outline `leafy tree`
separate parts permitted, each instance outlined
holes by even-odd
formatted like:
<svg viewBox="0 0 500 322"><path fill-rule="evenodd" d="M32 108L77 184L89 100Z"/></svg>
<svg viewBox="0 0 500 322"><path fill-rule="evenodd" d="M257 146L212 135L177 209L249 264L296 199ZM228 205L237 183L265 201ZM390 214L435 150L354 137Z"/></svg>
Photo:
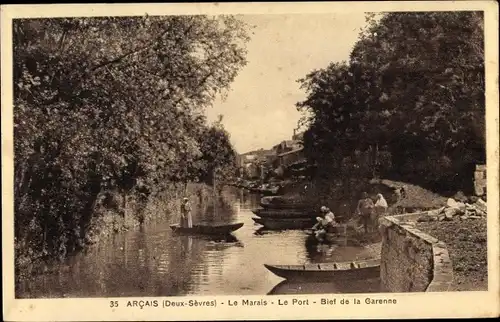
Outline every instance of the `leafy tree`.
<svg viewBox="0 0 500 322"><path fill-rule="evenodd" d="M446 185L470 164L484 161L485 141L484 115L485 111L484 86L483 16L481 12L446 12L444 13L411 13L386 15L377 23L370 26L356 46L351 56L351 61L360 61L360 66L370 73L379 71L376 96L370 99L370 107L376 117L382 115L386 117L371 118L372 124L380 125L380 132L389 134L381 137L384 144L388 144L393 155L396 169L402 173L412 168L408 161L414 164L422 163L423 167L412 174L408 173L413 179L424 178L426 182L443 180ZM371 138L380 138L378 134Z"/></svg>
<svg viewBox="0 0 500 322"><path fill-rule="evenodd" d="M224 182L234 177L236 174L237 167L236 162L237 154L230 141L230 135L224 128L222 124L222 116L219 116L219 120L202 132L200 139L200 148L201 154L196 163L199 176L201 180L209 184L213 184L215 179L219 182Z"/></svg>
<svg viewBox="0 0 500 322"><path fill-rule="evenodd" d="M417 12L413 13L391 13L378 16L368 14L366 27L353 49L349 63L333 63L321 70L313 71L300 81L307 94L307 98L296 106L305 113L304 121L310 125L305 137L305 149L310 163L321 164L320 168L331 173L340 171L342 160L347 157L354 163L354 150L363 151L371 156L367 164L361 162L360 167L378 168L387 176L401 174L405 179L442 188L446 186L464 189L473 173L468 173L474 163L485 161L483 16L481 12ZM392 154L392 161L381 167L380 154ZM369 175L370 170L357 168L354 175Z"/></svg>
<svg viewBox="0 0 500 322"><path fill-rule="evenodd" d="M231 16L210 17L206 16L170 16L146 17L117 17L53 19L22 19L14 21L14 103L16 236L20 240L30 240L32 249L49 254L70 252L83 239L90 228L98 195L104 191L117 190L122 194L125 207L128 194L140 194L146 198L156 190L160 190L175 182L183 182L189 177L184 165L198 158L201 152L197 139L206 126L203 110L220 94L224 95L240 68L245 65L245 44L248 39L245 25Z"/></svg>

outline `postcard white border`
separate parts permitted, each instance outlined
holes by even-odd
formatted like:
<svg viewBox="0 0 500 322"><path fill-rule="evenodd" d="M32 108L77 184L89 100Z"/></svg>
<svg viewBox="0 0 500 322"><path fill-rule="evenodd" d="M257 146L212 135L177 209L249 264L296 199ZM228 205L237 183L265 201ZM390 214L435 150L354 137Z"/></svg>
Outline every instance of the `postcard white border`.
<svg viewBox="0 0 500 322"><path fill-rule="evenodd" d="M391 2L348 2L266 3L138 4L44 5L1 5L1 50L2 162L2 189L3 311L5 320L27 321L96 320L182 320L326 319L371 318L485 317L498 316L499 312L499 180L499 150L498 49L498 4L494 1L422 1L416 2L395 1ZM186 299L226 301L230 299L264 299L272 300L298 298L318 301L322 298L353 299L377 298L381 299L396 298L399 304L391 305L376 305L294 306L239 307L234 309L219 305L215 308L127 308L122 304L129 300L145 300L154 298L107 298L63 299L14 299L13 214L13 183L12 72L12 19L24 17L109 16L139 16L146 13L150 15L185 14L292 14L407 11L453 11L458 10L484 10L485 29L486 95L487 101L486 120L487 132L488 238L489 292L412 293L396 294L342 294L286 296L190 296L181 298ZM121 306L113 310L108 303L112 300L118 300ZM160 300L168 298L154 297Z"/></svg>

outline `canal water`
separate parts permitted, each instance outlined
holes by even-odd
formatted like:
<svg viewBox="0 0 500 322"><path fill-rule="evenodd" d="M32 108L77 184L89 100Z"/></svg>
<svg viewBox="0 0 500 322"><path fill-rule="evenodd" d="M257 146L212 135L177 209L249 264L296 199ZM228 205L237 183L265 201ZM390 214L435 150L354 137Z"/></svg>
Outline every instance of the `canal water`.
<svg viewBox="0 0 500 322"><path fill-rule="evenodd" d="M364 247L344 246L320 247L308 245L306 232L299 230L277 231L266 231L252 221L252 209L258 207L260 196L241 190L232 189L223 193L228 196L223 204L201 209L195 216L195 221L208 221L243 222L244 226L233 233L235 238L221 241L201 236L179 236L172 233L169 225L178 220L174 219L150 223L141 228L117 234L101 241L85 252L72 257L61 263L54 264L43 274L21 282L16 293L20 298L63 297L117 297L150 296L222 295L308 294L319 293L366 293L379 291L379 280L339 281L332 283L290 283L268 271L262 264L298 264L357 260L378 257L379 247Z"/></svg>

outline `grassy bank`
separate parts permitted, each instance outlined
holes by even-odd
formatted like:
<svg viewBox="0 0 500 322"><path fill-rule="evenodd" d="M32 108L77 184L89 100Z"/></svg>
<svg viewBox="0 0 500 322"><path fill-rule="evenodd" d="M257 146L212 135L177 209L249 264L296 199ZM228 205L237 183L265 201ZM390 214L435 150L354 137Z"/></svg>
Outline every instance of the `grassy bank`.
<svg viewBox="0 0 500 322"><path fill-rule="evenodd" d="M454 278L452 289L454 291L464 291L487 290L487 241L486 237L487 233L486 218L476 219L461 220L460 216L456 216L450 221L417 222L415 227L442 241L446 244L453 264ZM399 200L390 200L388 212L390 215L436 209L443 207L449 198L423 188L417 185L395 181L385 180L381 180L376 183L391 187L396 187L405 186L407 197ZM461 193L456 193L455 198L460 199L467 198Z"/></svg>
<svg viewBox="0 0 500 322"><path fill-rule="evenodd" d="M452 221L443 221L421 222L415 223L417 228L446 243L453 264L454 278L452 291L464 291L487 290L487 236L486 218L462 220L456 215ZM388 215L392 215L437 209L446 205L447 197L413 184L383 179L371 182L372 186L377 187L385 186L391 189L405 186L407 197L397 200L395 194L386 199L389 204ZM456 199L467 198L460 193L456 193Z"/></svg>
<svg viewBox="0 0 500 322"><path fill-rule="evenodd" d="M134 195L127 196L128 200L125 207L123 203L117 207L108 208L101 203L99 208L95 211L101 215L95 217L98 223L92 226L96 227L95 236L102 236L133 228L143 223L161 220L166 220L179 216L180 206L183 197L188 197L195 213L197 209L207 205L213 199L213 191L212 187L205 184L194 183L190 183L185 187L182 185L172 186L168 189L147 200L146 203ZM116 205L122 197L114 194L112 203Z"/></svg>
<svg viewBox="0 0 500 322"><path fill-rule="evenodd" d="M329 181L321 179L313 180L291 181L285 186L284 193L284 198L302 199L316 209L323 205L327 206L334 211L336 215L348 218L352 217L356 209L358 200L363 192L367 192L375 202L376 194L381 193L387 201L389 206L387 213L392 215L410 212L430 210L438 208L442 206L446 203L447 198L439 194L413 184L409 183L384 179L370 180L354 179L347 185L339 180L335 181ZM406 197L400 199L395 191L404 185L406 192Z"/></svg>
<svg viewBox="0 0 500 322"><path fill-rule="evenodd" d="M385 187L385 189L393 192L386 197L389 206L388 213L393 215L397 214L436 209L443 206L446 202L447 198L437 193L413 184L404 182L382 179L380 180L375 180L371 181L371 185L375 187ZM406 197L398 199L398 197L393 193L395 189L397 189L404 186L406 193Z"/></svg>

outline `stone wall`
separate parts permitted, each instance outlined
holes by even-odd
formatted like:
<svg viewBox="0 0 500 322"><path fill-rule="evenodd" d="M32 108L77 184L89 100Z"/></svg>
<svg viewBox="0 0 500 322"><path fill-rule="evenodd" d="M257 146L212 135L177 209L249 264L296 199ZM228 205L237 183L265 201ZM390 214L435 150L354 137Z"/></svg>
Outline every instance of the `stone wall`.
<svg viewBox="0 0 500 322"><path fill-rule="evenodd" d="M412 222L425 213L419 213L390 216L381 219L381 232L383 237L381 255L381 278L382 292L415 292L438 291L447 291L451 285L453 277L452 264L445 244L415 228Z"/></svg>
<svg viewBox="0 0 500 322"><path fill-rule="evenodd" d="M476 165L476 169L474 173L474 191L476 196L482 197L486 195L486 188L487 184L486 179L486 165Z"/></svg>

